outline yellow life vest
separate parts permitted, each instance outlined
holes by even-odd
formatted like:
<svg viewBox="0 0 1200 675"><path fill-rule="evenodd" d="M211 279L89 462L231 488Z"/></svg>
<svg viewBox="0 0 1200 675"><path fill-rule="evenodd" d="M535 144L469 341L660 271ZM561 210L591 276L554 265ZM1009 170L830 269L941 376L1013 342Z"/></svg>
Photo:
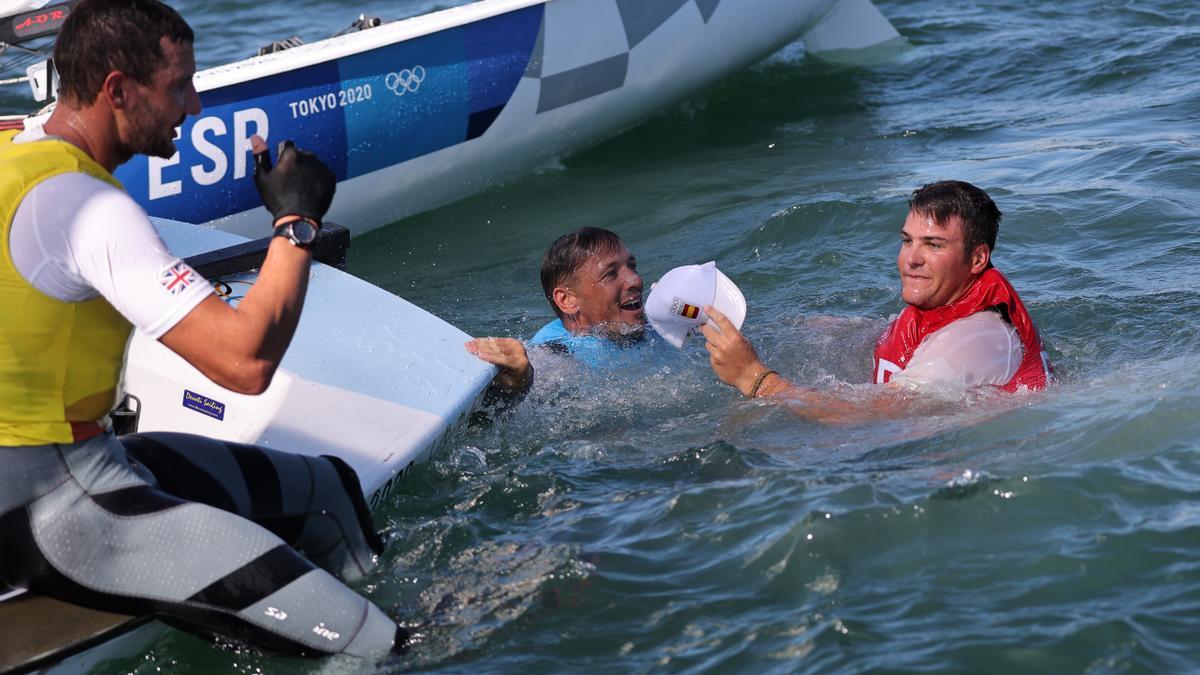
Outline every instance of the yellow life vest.
<svg viewBox="0 0 1200 675"><path fill-rule="evenodd" d="M36 445L73 442L72 423L98 421L102 423L117 401L126 346L132 327L103 297L83 302L65 302L49 297L28 283L15 268L9 243L11 228L18 206L33 187L50 176L79 171L124 190L118 180L78 148L64 141L51 139L25 143L13 143L16 131L0 132L0 332L0 446Z"/></svg>

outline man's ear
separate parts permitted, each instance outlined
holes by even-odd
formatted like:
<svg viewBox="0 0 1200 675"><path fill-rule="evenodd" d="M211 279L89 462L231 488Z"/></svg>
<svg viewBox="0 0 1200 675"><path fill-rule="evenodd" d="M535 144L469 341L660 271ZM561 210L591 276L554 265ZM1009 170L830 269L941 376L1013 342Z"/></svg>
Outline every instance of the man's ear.
<svg viewBox="0 0 1200 675"><path fill-rule="evenodd" d="M579 308L578 299L574 291L569 288L562 286L554 287L552 294L552 298L555 305L563 315L569 316L573 316L579 312Z"/></svg>
<svg viewBox="0 0 1200 675"><path fill-rule="evenodd" d="M108 101L110 105L113 109L117 109L124 108L127 103L127 87L129 82L125 75L119 71L111 71L102 84L101 93Z"/></svg>
<svg viewBox="0 0 1200 675"><path fill-rule="evenodd" d="M980 274L988 269L990 261L990 247L985 243L981 243L975 247L969 257L972 274Z"/></svg>

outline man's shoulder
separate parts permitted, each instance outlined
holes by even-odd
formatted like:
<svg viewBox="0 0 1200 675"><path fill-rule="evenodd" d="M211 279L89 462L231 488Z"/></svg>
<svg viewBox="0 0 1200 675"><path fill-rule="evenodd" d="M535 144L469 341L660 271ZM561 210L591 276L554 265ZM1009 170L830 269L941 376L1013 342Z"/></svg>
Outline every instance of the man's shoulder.
<svg viewBox="0 0 1200 675"><path fill-rule="evenodd" d="M530 339L529 344L558 354L567 355L591 367L598 367L610 363L615 354L625 351L616 342L597 335L573 333L567 330L559 318L544 326Z"/></svg>
<svg viewBox="0 0 1200 675"><path fill-rule="evenodd" d="M960 386L1003 385L1014 376L1023 356L1023 348L1016 332L996 311L984 310L954 320L925 337L915 351L903 372L893 376L893 380L913 384L934 384Z"/></svg>
<svg viewBox="0 0 1200 675"><path fill-rule="evenodd" d="M30 189L42 194L50 192L60 197L68 203L81 203L97 196L122 202L136 203L128 193L105 181L83 172L77 171L68 171L49 176Z"/></svg>
<svg viewBox="0 0 1200 675"><path fill-rule="evenodd" d="M121 194L126 194L123 186L110 172L95 161L87 152L58 136L47 134L43 126L31 126L12 135L4 145L6 152L16 153L14 159L22 165L30 167L28 175L41 183L61 175L87 176L89 183L94 182Z"/></svg>
<svg viewBox="0 0 1200 675"><path fill-rule="evenodd" d="M560 319L555 319L545 325L535 333L529 342L532 345L540 345L552 342L559 342L572 336L568 332Z"/></svg>
<svg viewBox="0 0 1200 675"><path fill-rule="evenodd" d="M996 309L986 309L966 316L955 319L927 337L927 340L939 334L954 335L965 337L972 336L994 336L997 340L1002 337L1015 336L1015 330Z"/></svg>
<svg viewBox="0 0 1200 675"><path fill-rule="evenodd" d="M125 191L86 173L70 171L50 176L31 187L22 201L36 206L30 223L39 230L69 232L71 238L87 234L106 240L115 237L128 240L142 236L157 236L143 208ZM114 227L114 223L120 223L121 227Z"/></svg>

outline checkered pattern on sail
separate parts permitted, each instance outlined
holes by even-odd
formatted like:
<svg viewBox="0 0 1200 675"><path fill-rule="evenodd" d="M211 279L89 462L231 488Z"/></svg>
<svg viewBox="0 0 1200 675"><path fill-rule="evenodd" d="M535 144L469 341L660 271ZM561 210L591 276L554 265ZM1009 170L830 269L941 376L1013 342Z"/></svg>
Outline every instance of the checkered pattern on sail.
<svg viewBox="0 0 1200 675"><path fill-rule="evenodd" d="M607 2L583 2L567 0L547 3L541 30L524 76L540 80L539 113L560 108L622 87L625 82L631 53L679 12L697 12L706 24L722 0L611 0ZM586 25L588 30L555 30L559 20L569 19L575 26Z"/></svg>

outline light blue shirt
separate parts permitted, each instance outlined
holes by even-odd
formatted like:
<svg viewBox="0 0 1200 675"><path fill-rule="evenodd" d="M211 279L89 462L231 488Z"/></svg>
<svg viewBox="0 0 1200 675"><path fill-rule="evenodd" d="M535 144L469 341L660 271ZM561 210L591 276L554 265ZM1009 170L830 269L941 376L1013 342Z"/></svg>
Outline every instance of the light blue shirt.
<svg viewBox="0 0 1200 675"><path fill-rule="evenodd" d="M542 327L529 341L530 346L540 346L559 345L581 362L593 368L607 368L620 365L636 354L640 355L660 344L666 344L647 326L645 339L622 343L598 335L573 333L567 330L559 318Z"/></svg>

